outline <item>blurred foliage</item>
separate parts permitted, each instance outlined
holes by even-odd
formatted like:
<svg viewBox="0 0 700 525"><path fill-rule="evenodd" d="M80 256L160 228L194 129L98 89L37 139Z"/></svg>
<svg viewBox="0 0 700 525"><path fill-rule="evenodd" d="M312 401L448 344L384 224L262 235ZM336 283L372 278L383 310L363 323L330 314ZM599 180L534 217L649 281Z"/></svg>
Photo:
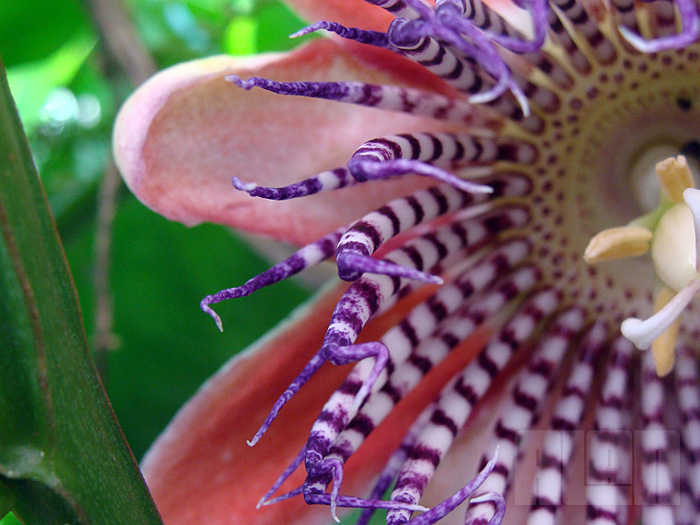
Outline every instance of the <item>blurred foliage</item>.
<svg viewBox="0 0 700 525"><path fill-rule="evenodd" d="M86 212L79 208L93 205L95 184L102 176L109 153L111 128L119 104L133 88L121 72L104 71L105 60L97 42L97 33L83 4L76 0L4 0L0 13L0 51L7 65L9 81L55 214L60 224ZM253 53L291 48L301 41L288 39L287 35L305 25L278 1L254 0L129 0L128 5L139 33L160 68L193 58L220 53Z"/></svg>
<svg viewBox="0 0 700 525"><path fill-rule="evenodd" d="M123 189L119 196L113 239L111 286L114 302L114 349L108 354L105 381L113 407L136 457L140 458L160 431L195 390L230 357L261 336L309 293L293 282L276 284L275 289L217 307L228 328L222 335L211 320L197 306L202 296L241 283L269 265L226 229L209 225L189 229L153 214ZM133 87L122 71L107 69L104 52L85 4L77 0L3 0L0 16L0 52L6 63L11 87L58 225L77 287L89 340L94 334L95 300L93 288L94 250L98 187L109 161L112 124L120 103ZM128 0L127 4L139 34L160 67L206 55L225 52L242 54L291 48L300 42L287 40L286 35L304 26L281 2L260 0ZM1 524L17 522L9 515Z"/></svg>

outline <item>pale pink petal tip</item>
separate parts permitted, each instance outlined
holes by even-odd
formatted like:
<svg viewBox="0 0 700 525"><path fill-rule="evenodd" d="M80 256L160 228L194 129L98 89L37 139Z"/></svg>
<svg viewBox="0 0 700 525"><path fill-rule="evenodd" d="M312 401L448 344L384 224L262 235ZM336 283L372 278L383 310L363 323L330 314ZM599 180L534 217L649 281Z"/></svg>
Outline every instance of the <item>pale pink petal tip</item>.
<svg viewBox="0 0 700 525"><path fill-rule="evenodd" d="M182 64L163 71L144 84L125 104L117 119L114 135L114 150L117 164L128 186L145 205L169 219L192 225L204 222L213 222L298 244L305 244L398 196L427 184L418 177L359 186L336 192L283 203L266 202L236 190L231 182L233 177L262 186L285 186L345 164L359 144L378 136L399 132L440 131L445 125L432 120L322 100L280 96L257 89L247 91L226 80L233 72L243 78L258 75L279 80L343 81L352 80L382 84L400 84L408 82L396 73L402 70L391 56L375 56L380 50L368 50L345 46L326 39L318 39L289 53L243 59L221 56ZM422 77L414 75L410 82L421 83ZM382 62L383 68L375 69L372 65ZM423 84L428 90L436 86Z"/></svg>
<svg viewBox="0 0 700 525"><path fill-rule="evenodd" d="M116 117L113 138L113 150L116 163L125 181L131 190L136 193L145 173L145 163L142 152L152 121L174 92L184 89L193 83L228 70L260 67L278 58L278 52L252 57L239 58L222 55L195 60L179 64L159 72L142 85L124 104Z"/></svg>

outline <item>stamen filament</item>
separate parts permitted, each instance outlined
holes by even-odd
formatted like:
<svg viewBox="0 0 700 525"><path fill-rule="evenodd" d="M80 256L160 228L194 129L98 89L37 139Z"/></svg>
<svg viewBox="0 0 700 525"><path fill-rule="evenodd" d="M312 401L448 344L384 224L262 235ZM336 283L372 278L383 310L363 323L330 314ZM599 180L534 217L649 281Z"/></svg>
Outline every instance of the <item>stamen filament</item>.
<svg viewBox="0 0 700 525"><path fill-rule="evenodd" d="M672 370L675 360L675 351L676 343L680 326L680 318L676 318L670 326L658 337L651 343L651 349L657 374L660 378L666 375ZM667 287L663 287L657 294L655 304L655 313L664 308L671 300L676 292Z"/></svg>
<svg viewBox="0 0 700 525"><path fill-rule="evenodd" d="M647 349L651 345L652 341L661 335L680 315L700 289L700 280L694 278L686 287L681 290L660 310L648 319L644 321L636 318L629 318L624 321L621 326L621 331L624 336L632 342L640 349Z"/></svg>

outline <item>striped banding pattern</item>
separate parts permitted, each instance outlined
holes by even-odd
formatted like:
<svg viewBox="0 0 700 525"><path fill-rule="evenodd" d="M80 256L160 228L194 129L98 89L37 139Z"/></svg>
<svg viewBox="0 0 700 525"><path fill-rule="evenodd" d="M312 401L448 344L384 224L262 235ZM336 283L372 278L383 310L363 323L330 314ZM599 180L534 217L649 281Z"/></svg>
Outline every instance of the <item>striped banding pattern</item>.
<svg viewBox="0 0 700 525"><path fill-rule="evenodd" d="M379 475L370 495L370 499L380 499L395 480L402 466L406 460L409 452L413 447L421 431L429 421L435 403L432 403L427 407L425 408L414 422L406 433L400 445L388 460L385 467ZM375 509L364 509L362 512L355 525L367 525L373 516Z"/></svg>
<svg viewBox="0 0 700 525"><path fill-rule="evenodd" d="M676 525L693 525L695 521L695 516L697 511L690 490L687 472L689 467L689 463L685 452L682 447L678 450L677 463L672 459L673 464L678 464L678 474L673 480L678 482L679 501L678 506L674 507L675 521Z"/></svg>
<svg viewBox="0 0 700 525"><path fill-rule="evenodd" d="M359 147L348 162L348 168L353 176L361 182L386 178L413 173L432 178L439 182L447 183L465 192L489 193L493 190L488 186L477 184L446 171L441 167L474 166L482 166L492 164L499 161L526 164L532 163L536 157L534 150L525 143L518 141L505 141L501 143L490 139L441 133L437 134L421 134L396 135L373 139Z"/></svg>
<svg viewBox="0 0 700 525"><path fill-rule="evenodd" d="M490 520L489 525L499 525L505 516L505 500L499 493L491 492L476 497L472 497L474 493L488 478L492 473L495 467L498 456L498 451L496 451L491 459L484 467L477 476L456 493L431 509L423 514L411 520L412 525L429 525L433 524L451 512L468 498L471 497L470 504L490 503L495 507L494 517ZM390 509L389 513L395 512L396 509Z"/></svg>
<svg viewBox="0 0 700 525"><path fill-rule="evenodd" d="M338 274L341 279L353 281L357 279L365 272L370 271L370 264L375 263L368 259L384 242L420 224L426 223L438 217L485 202L490 198L523 196L529 189L531 185L526 177L519 177L512 172L506 176L481 178L481 182L493 188L494 192L487 198L485 194L471 194L460 191L448 186L438 186L417 192L410 196L392 201L385 206L365 216L348 228L339 241L337 247L337 258ZM418 274L403 274L395 271L401 267L394 267L394 272L376 272L403 277L416 278ZM425 281L434 282L430 275L420 274Z"/></svg>
<svg viewBox="0 0 700 525"><path fill-rule="evenodd" d="M541 129L542 120L533 114L527 119L521 107L521 100L516 96L492 97L492 93L502 90L489 74L482 69L478 60L454 50L449 44L445 44L429 36L414 38L405 34L406 23L398 18L389 28L389 40L403 55L422 66L460 92L470 95L470 101L480 100L498 112L511 118L532 132ZM521 90L513 82L508 71L506 82L520 94Z"/></svg>
<svg viewBox="0 0 700 525"><path fill-rule="evenodd" d="M466 303L468 298L482 290L496 280L499 275L510 271L530 253L526 242L512 241L467 269L452 282L441 287L439 291L424 302L415 307L401 322L387 332L379 341L389 349L389 359L387 363L387 370L395 370L405 362L420 343L433 332L449 316ZM357 394L364 383L370 371L369 361L359 362L343 384L329 399L311 430L306 450L321 457L327 453L338 434L357 413ZM374 392L385 385L388 375L383 375L374 384Z"/></svg>
<svg viewBox="0 0 700 525"><path fill-rule="evenodd" d="M698 0L650 1L514 0L511 10L522 15L509 21L506 9L476 0L368 0L369 4L394 16L381 31L347 27L335 21L316 22L294 36L326 30L348 56L361 44L376 47L371 56L398 55L392 68L405 64L435 78L427 84L419 74L393 85L381 84L401 75L363 76L378 83L352 81L334 72L324 77L343 81L282 81L231 74L226 79L245 91L257 88L282 96L307 97L359 106L358 113L374 115L368 108L404 114L401 121L436 124L424 128L371 130L345 149L354 153L340 165L284 187L268 187L244 180L256 174L236 173L232 186L257 198L280 201L316 195L354 212L350 221L243 284L205 297L200 306L222 326L211 306L223 300L246 296L335 256L338 278L350 282L327 319L322 345L280 395L249 445L261 439L282 409L322 366L354 364L341 385L325 400L300 451L259 502L263 506L302 496L308 504L329 506L333 519L341 506L362 509L357 524L368 525L377 509L386 509L386 524L434 525L447 516L467 525L500 525L508 508L509 524L560 525L571 519L590 525L687 525L700 523L700 386L697 361L700 321L696 311L682 319L672 377L658 378L652 352L641 353L619 333L622 319L651 313L654 281L648 267L611 261L592 268L581 261L586 244L599 230L630 221L631 210L642 210L644 223L657 234L667 202L655 211L657 187L649 189L646 150L653 141L687 156L697 168L700 130L700 20ZM390 426L395 412L407 414L395 450L385 451L388 461L366 494L349 494L347 461L361 461L367 438L381 425ZM415 175L427 177L433 185L396 193L373 212L353 201L353 192L370 191L383 180ZM278 496L297 469L306 469L303 484ZM431 490L455 472L450 495L434 496ZM376 320L378 337L363 340L362 329ZM450 465L463 446L473 461ZM456 507L469 499L464 515L454 516ZM430 389L431 399L413 400Z"/></svg>
<svg viewBox="0 0 700 525"><path fill-rule="evenodd" d="M396 135L374 139L365 143L357 149L349 161L347 167L324 172L297 183L281 188L264 187L251 183L244 183L237 177L232 177L234 187L253 196L270 200L287 200L343 188L362 182L393 177L410 173L422 175L453 186L457 189L471 193L493 193L493 188L464 179L445 170L442 166L451 168L473 166L484 166L499 163L530 165L536 160L536 151L525 141L505 138L497 140L469 135L419 133Z"/></svg>
<svg viewBox="0 0 700 525"><path fill-rule="evenodd" d="M565 49L570 58L572 65L578 73L585 75L591 72L591 65L587 56L579 49L554 9L548 10L548 22L550 30L558 45ZM588 21L588 17L582 6L577 2L570 0L559 0L551 3L563 14L561 16L569 19L572 24L576 20Z"/></svg>
<svg viewBox="0 0 700 525"><path fill-rule="evenodd" d="M629 402L625 393L632 383L631 374L634 348L630 342L620 338L614 342L600 401L596 410L594 431L588 438L588 460L586 480L587 515L591 523L597 525L625 523L628 515L627 504L633 496L631 492L632 475L630 462L633 440Z"/></svg>
<svg viewBox="0 0 700 525"><path fill-rule="evenodd" d="M502 368L504 352L526 339L537 324L536 322L513 338L512 334L518 325L547 316L552 310L550 292L541 292L512 317L502 331L470 365L444 389L432 414L430 422L422 432L416 444L409 454L408 460L400 473L391 498L398 501L409 502L419 499L442 458L449 448L459 429L463 427L474 407L483 396L496 376ZM407 522L409 514L394 511L387 518L388 523L397 524ZM482 486L480 495L493 491ZM497 470L502 460L500 455L496 465Z"/></svg>
<svg viewBox="0 0 700 525"><path fill-rule="evenodd" d="M494 43L517 53L533 53L540 50L544 40L547 12L544 0L535 0L534 5L535 40L525 41L520 33L487 7L480 3L468 6L461 2L437 2L434 12L418 0L407 0L393 5L395 14L399 13L384 35L371 31L362 31L355 28L347 28L331 22L319 22L292 36L298 36L320 29L330 30L342 37L384 48L388 47L421 65L460 91L472 94L472 101L489 102L501 95L508 89L512 91L519 104L525 104L524 111L528 112L527 101L516 84L511 81L511 72L496 50ZM472 20L452 15L456 13L468 12L474 15ZM445 45L430 33L445 37L446 32L450 34ZM464 24L451 24L452 20L463 20ZM483 27L479 27L473 20L478 20ZM484 77L482 71L489 72Z"/></svg>
<svg viewBox="0 0 700 525"><path fill-rule="evenodd" d="M347 460L357 449L371 432L406 394L411 391L431 369L442 361L455 346L472 334L483 321L533 285L537 277L537 272L530 268L525 267L517 271L492 292L480 298L473 308L459 310L447 318L433 334L421 342L412 352L407 360L394 368L381 388L370 396L352 421L339 433L325 458ZM331 480L326 477L313 476L310 472L307 483L314 483L319 491Z"/></svg>
<svg viewBox="0 0 700 525"><path fill-rule="evenodd" d="M347 168L343 167L328 171L325 171L307 179L287 186L278 188L258 186L256 183L246 183L242 181L237 177L232 177L232 184L237 190L247 192L250 196L280 201L298 198L325 192L349 187L359 183L358 179L355 179Z"/></svg>
<svg viewBox="0 0 700 525"><path fill-rule="evenodd" d="M597 323L589 331L581 344L578 357L553 411L549 428L544 439L533 486L533 495L527 525L555 525L558 521L558 513L564 503L565 479L575 446L576 432L581 426L599 358L606 340L607 331L601 323Z"/></svg>
<svg viewBox="0 0 700 525"><path fill-rule="evenodd" d="M530 54L538 52L541 48L545 40L547 24L547 0L530 0L528 10L531 17L534 34L532 40L527 40L523 34L480 0L472 0L468 2L448 0L436 3L436 12L443 17L443 23L465 34L471 34L471 26L476 26L488 35L491 40L502 47L518 54ZM457 14L459 16L447 16Z"/></svg>
<svg viewBox="0 0 700 525"><path fill-rule="evenodd" d="M611 0L612 15L615 23L620 26L622 26L635 33L639 34L641 30L634 0Z"/></svg>
<svg viewBox="0 0 700 525"><path fill-rule="evenodd" d="M402 55L422 66L460 92L472 95L483 92L492 87L493 81L478 68L473 59L461 58L444 45L432 37L423 37L417 40L404 41L400 30L405 27L405 24L393 24L389 29L388 37L392 45L396 47Z"/></svg>
<svg viewBox="0 0 700 525"><path fill-rule="evenodd" d="M510 393L510 398L497 422L491 441L487 446L487 450L499 447L501 451L495 472L479 490L484 492L493 491L506 496L511 482L511 478L519 455L519 451L524 444L526 433L531 427L538 415L542 402L554 379L565 355L571 343L583 326L584 318L581 311L573 309L559 315L550 328L545 330L545 335L534 351L527 368L522 371ZM529 318L516 319L512 327L513 339L524 341L530 336L540 320L553 312L557 302L557 297L544 297L539 308L533 308ZM474 525L486 522L495 511L489 503L470 507L465 523Z"/></svg>
<svg viewBox="0 0 700 525"><path fill-rule="evenodd" d="M322 349L338 340L349 341L343 344L351 344L357 336L369 317L366 312L377 308L382 301L378 299L379 294L372 292L368 301L368 287L362 284L375 282L396 283L395 278L378 277L364 277L349 289L339 303L332 317ZM474 247L481 245L494 233L511 226L524 218L521 214L518 218L517 208L487 214L482 218L474 219L446 227L443 235L431 236L433 243L446 248L451 245L457 244L463 247L470 245ZM343 419L347 418L363 402L378 377L370 374L358 390L352 408ZM475 291L476 274L469 272L456 282L463 302L467 296ZM406 354L392 344L392 335L389 331L384 338L380 339L379 344L388 348L391 343L390 363L393 368L399 365ZM504 250L502 258L488 259L486 264L497 263L503 268L512 263L508 258L522 257L525 251L521 245L515 244L512 250ZM411 246L419 245L420 237L407 245L397 249L394 258L400 253L407 252L412 256L404 259L403 264L424 263L420 251L410 250ZM401 325L403 330L414 329L418 322L417 315L409 315L407 321ZM444 249L423 250L425 255L429 250L434 258L438 258L452 250ZM306 448L310 453L316 449L313 443L314 431ZM438 299L431 301L431 306L438 307ZM443 297L454 288L447 287ZM394 289L392 296L398 295L398 290ZM514 217L509 217L509 212L515 212ZM484 265L479 265L476 270L481 270ZM481 288L488 283L481 281ZM490 221L499 218L496 224ZM447 313L439 311L443 317ZM425 321L421 319L421 324L426 325ZM393 257L391 252L386 258Z"/></svg>
<svg viewBox="0 0 700 525"><path fill-rule="evenodd" d="M460 219L446 224L408 241L403 245L386 255L382 260L388 264L423 270L428 274L435 275L442 273L445 267L451 267L459 261L473 254L502 235L509 233L515 234L528 222L529 212L525 208L515 205L503 205ZM402 279L402 286L396 294L378 308L378 314L394 305L394 301L419 288L422 284L416 279L410 280ZM432 254L429 256L438 258L439 262L432 267L427 267L421 253Z"/></svg>
<svg viewBox="0 0 700 525"><path fill-rule="evenodd" d="M697 4L694 0L677 0L673 2L663 0L651 6L644 6L650 21L652 36L652 40L646 40L623 26L619 30L623 37L638 50L647 53L653 53L665 50L682 48L695 42L700 38L700 13ZM681 22L681 31L676 34L676 10L679 14Z"/></svg>
<svg viewBox="0 0 700 525"><path fill-rule="evenodd" d="M410 19L418 18L419 16L417 12L410 7L402 0L368 0L368 3L381 7L392 14L396 17L400 17Z"/></svg>
<svg viewBox="0 0 700 525"><path fill-rule="evenodd" d="M498 36L481 30L475 25L461 15L464 11L464 3L449 1L437 3L432 10L419 0L403 0L420 14L420 20L407 23L400 19L394 20L388 32L392 33L392 28L400 27L400 40L407 42L414 42L420 37L428 36L440 39L464 57L469 57L495 80L494 86L485 92L473 95L468 99L474 103L482 103L491 101L509 92L519 101L525 114L530 113L527 100L517 86L513 83L511 72L502 56L500 55L494 42ZM540 30L536 28L535 33L539 34Z"/></svg>
<svg viewBox="0 0 700 525"><path fill-rule="evenodd" d="M242 89L260 88L281 95L317 98L425 117L479 127L489 128L494 126L494 122L468 102L417 89L397 86L369 84L360 82L279 82L258 77L251 77L245 80L233 74L226 78Z"/></svg>
<svg viewBox="0 0 700 525"><path fill-rule="evenodd" d="M669 442L670 438L664 416L666 410L663 384L657 375L651 352L646 352L642 357L641 403L642 429L638 440L641 448L642 490L643 507L642 512L642 524L649 525L664 523L672 523L674 519L673 506L678 504L673 495L674 490L671 471L669 464Z"/></svg>
<svg viewBox="0 0 700 525"><path fill-rule="evenodd" d="M381 343L367 343L358 348L350 348L371 315L383 305L392 303L401 295L402 289L407 287L405 279L374 274L368 274L356 281L341 298L332 316L322 347L280 397L263 424L250 442L253 446L263 435L284 405L313 375L327 361L337 364L343 364L373 356L379 359L374 372L365 382L358 396L358 403L365 397L383 366L386 354ZM503 231L521 226L527 221L527 213L519 207L502 207L486 213L481 216L446 225L437 230L411 240L399 248L387 254L384 259L390 263L420 270L437 271L439 264L449 257L458 254L467 247L478 248Z"/></svg>
<svg viewBox="0 0 700 525"><path fill-rule="evenodd" d="M513 75L517 82L510 80L512 74L504 64L501 68L501 74L507 74L509 85L515 96L497 97L504 90L482 69L484 57L479 60L429 36L414 37L412 29L406 30L408 18L397 18L385 34L344 27L337 23L319 22L293 35L298 36L321 29L331 31L342 37L363 43L393 50L422 66L456 89L488 104L497 111L519 123L528 130L535 132L541 129L543 124L540 118L534 115L527 116L529 101L547 112L555 111L558 106L557 96L546 88L529 83L526 79ZM425 115L426 109L416 111L410 99L433 98L433 105L451 107L439 97L430 93L407 89L394 89L393 97L379 95L378 91L386 86L369 86L356 83L294 82L276 82L256 77L244 80L234 74L227 78L243 89L258 87L284 95L305 96L348 102ZM543 30L535 42L524 42L520 34L480 2L476 10L482 15L478 17L487 26L498 25L501 36L499 43L505 47L515 48L522 53L529 53L538 67L552 75L556 82L563 87L571 86L571 77L551 58L544 53L534 54L542 46ZM456 113L472 113L459 101L452 101L457 107ZM542 27L547 11L538 8L542 15L536 25ZM397 97L403 100L400 107L396 102ZM241 189L251 187L239 183ZM472 54L481 55L475 49ZM493 64L493 52L489 56Z"/></svg>
<svg viewBox="0 0 700 525"><path fill-rule="evenodd" d="M677 395L681 418L681 454L688 467L684 470L687 474L687 491L692 502L695 513L700 512L700 384L695 355L689 348L685 347L679 351L677 366L675 368Z"/></svg>
<svg viewBox="0 0 700 525"><path fill-rule="evenodd" d="M583 54L589 56L600 64L611 64L617 57L617 53L614 46L607 37L603 35L598 25L579 2L568 0L554 0L553 3L568 23L572 25L577 35L584 39L590 53L583 52ZM568 45L569 37L563 34L561 30L555 29L559 37ZM580 51L575 55L578 58ZM583 71L588 71L588 67ZM550 14L550 21L552 17Z"/></svg>
<svg viewBox="0 0 700 525"><path fill-rule="evenodd" d="M400 160L410 160L449 167L470 166L489 166L499 162L505 162L523 165L532 164L537 158L536 153L530 145L520 140L502 138L496 139L484 137L443 133L420 133L387 136L369 141L357 149L348 165L351 170L350 166L361 161L376 163L387 163Z"/></svg>
<svg viewBox="0 0 700 525"><path fill-rule="evenodd" d="M676 32L676 14L675 16L676 7L673 1L667 0L652 3L646 8L650 16L650 25L652 29L652 33L656 38L674 36ZM678 8L683 9L685 4L681 3ZM683 17L684 21L687 18Z"/></svg>

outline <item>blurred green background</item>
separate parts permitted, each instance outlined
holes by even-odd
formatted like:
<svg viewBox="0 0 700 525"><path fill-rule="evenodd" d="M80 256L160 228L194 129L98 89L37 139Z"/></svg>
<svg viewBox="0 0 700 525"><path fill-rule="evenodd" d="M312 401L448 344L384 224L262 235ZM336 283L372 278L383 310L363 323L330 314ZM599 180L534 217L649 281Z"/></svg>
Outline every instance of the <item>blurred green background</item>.
<svg viewBox="0 0 700 525"><path fill-rule="evenodd" d="M100 190L110 162L111 129L117 109L135 85L110 51L96 21L93 2L85 0L3 0L0 10L0 51L8 72L9 81L62 237L80 298L86 330L102 372L114 410L138 460L181 405L231 356L244 348L286 316L309 292L294 282L281 283L245 299L217 305L227 331L219 333L212 320L198 309L202 296L240 283L269 266L226 228L204 225L190 229L163 219L142 206L121 184L113 197L100 200ZM291 48L299 42L287 40L287 35L305 25L280 3L272 0L126 0L124 6L142 46L158 69L189 59L218 53L243 54ZM114 225L98 234L112 245L108 266L96 250L98 215L114 203ZM100 297L112 305L112 326L108 333L97 333L96 316ZM95 273L106 269L109 295L96 288ZM0 523L14 523L11 515Z"/></svg>

